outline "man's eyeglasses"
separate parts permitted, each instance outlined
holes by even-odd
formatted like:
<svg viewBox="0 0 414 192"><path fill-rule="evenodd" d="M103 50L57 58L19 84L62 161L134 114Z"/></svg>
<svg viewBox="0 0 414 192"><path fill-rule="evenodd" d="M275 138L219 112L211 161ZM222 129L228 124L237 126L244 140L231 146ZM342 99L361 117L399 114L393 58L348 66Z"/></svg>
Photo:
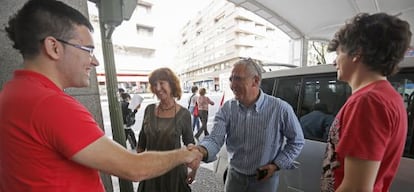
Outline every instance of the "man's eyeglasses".
<svg viewBox="0 0 414 192"><path fill-rule="evenodd" d="M74 47L84 51L88 52L91 57L95 56L94 55L93 50L94 52L94 48L93 47L89 47L76 44L70 43L64 40L60 39L55 39L58 41L63 43Z"/></svg>
<svg viewBox="0 0 414 192"><path fill-rule="evenodd" d="M247 77L244 77L233 75L231 77L230 75L229 81L232 82L240 82L245 80L251 76Z"/></svg>

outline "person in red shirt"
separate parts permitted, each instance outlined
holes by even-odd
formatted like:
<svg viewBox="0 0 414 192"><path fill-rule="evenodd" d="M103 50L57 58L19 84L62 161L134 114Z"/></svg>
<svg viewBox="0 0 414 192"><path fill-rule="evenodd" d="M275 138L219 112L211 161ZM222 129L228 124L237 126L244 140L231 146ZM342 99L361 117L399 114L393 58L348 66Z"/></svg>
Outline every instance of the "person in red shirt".
<svg viewBox="0 0 414 192"><path fill-rule="evenodd" d="M371 14L361 13L356 16L336 33L328 48L329 51L336 51L337 55L334 65L337 70L337 79L349 83L353 93L337 115L330 129L326 154L323 164L321 191L326 192L334 191L339 192L347 191L368 192L387 192L396 173L402 156L407 130L407 116L403 101L400 95L387 80L387 76L395 74L398 69L398 65L403 59L405 53L408 49L412 35L408 22L402 20L397 17L382 13Z"/></svg>
<svg viewBox="0 0 414 192"><path fill-rule="evenodd" d="M65 93L64 89L70 87L87 87L90 83L90 71L99 64L93 53L94 45L91 33L92 27L89 21L78 11L61 2L53 0L30 0L9 20L8 25L5 29L15 48L22 53L24 69L15 71L13 79L6 83L0 93L0 191L31 191L35 192L62 191L102 192L104 189L97 170L130 180L138 181L161 175L181 164L186 164L192 168L198 167L202 155L196 150L192 151L184 148L163 152L147 152L136 154L128 151L120 145L107 138L86 108L73 98Z"/></svg>

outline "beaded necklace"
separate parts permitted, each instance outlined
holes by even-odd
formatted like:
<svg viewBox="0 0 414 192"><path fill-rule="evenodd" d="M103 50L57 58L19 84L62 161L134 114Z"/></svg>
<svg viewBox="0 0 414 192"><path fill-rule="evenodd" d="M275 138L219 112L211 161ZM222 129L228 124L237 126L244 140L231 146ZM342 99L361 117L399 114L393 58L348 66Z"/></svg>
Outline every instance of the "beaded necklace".
<svg viewBox="0 0 414 192"><path fill-rule="evenodd" d="M158 125L158 118L163 118L161 117L160 116L160 110L163 111L168 111L172 109L176 109L174 111L174 117L173 115L174 121L174 126L176 126L176 122L177 110L175 101L174 100L174 105L168 108L164 109L159 106L157 108L156 112L155 127L158 132L160 131L160 129Z"/></svg>
<svg viewBox="0 0 414 192"><path fill-rule="evenodd" d="M174 101L174 105L170 106L172 107L166 108L162 108L159 104L158 108L159 110L164 111L168 111L172 109L176 106L176 104Z"/></svg>

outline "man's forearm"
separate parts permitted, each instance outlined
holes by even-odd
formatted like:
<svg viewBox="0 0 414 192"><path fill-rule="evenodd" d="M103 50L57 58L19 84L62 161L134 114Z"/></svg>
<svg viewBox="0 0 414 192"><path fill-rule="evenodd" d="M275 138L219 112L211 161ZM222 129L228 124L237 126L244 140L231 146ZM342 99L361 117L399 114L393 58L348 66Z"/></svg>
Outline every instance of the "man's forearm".
<svg viewBox="0 0 414 192"><path fill-rule="evenodd" d="M154 152L132 153L128 151L120 145L110 140L107 137L103 136L77 153L72 158L72 160L85 166L106 172L133 181L138 181L158 176L163 174L180 164L187 163L191 163L192 168L196 168L202 155L197 151L190 151L185 148L178 149L170 151L158 152Z"/></svg>
<svg viewBox="0 0 414 192"><path fill-rule="evenodd" d="M155 177L162 175L177 166L186 163L188 158L185 158L191 153L183 149L176 150L163 152L144 152L137 155L136 159L136 166L134 166L135 170L139 173L134 180L143 180Z"/></svg>

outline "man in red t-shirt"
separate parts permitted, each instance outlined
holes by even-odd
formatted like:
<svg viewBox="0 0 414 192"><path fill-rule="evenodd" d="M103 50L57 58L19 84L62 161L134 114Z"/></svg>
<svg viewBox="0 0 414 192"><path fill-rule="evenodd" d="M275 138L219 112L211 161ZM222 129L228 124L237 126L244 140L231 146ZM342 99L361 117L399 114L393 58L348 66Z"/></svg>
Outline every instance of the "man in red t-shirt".
<svg viewBox="0 0 414 192"><path fill-rule="evenodd" d="M6 83L0 93L0 192L13 191L66 191L99 192L104 190L97 169L129 180L138 181L161 175L181 164L186 163L192 168L197 168L201 159L201 154L196 150L191 151L184 148L166 152L146 152L138 154L132 153L109 139L105 136L86 108L73 98L65 93L64 89L70 87L89 87L90 72L94 67L100 65L93 54L94 45L91 33L92 27L88 20L81 13L61 2L53 0L32 0L27 2L17 14L10 19L6 30L16 49L20 51L24 59L24 69L15 71L13 79Z"/></svg>
<svg viewBox="0 0 414 192"><path fill-rule="evenodd" d="M327 149L323 165L323 170L321 186L321 191L326 192L334 191L339 192L347 191L370 192L387 192L396 173L402 156L407 130L407 116L402 98L385 78L396 73L398 66L410 44L411 34L409 24L395 16L391 16L383 13L370 14L360 14L356 16L336 33L328 48L331 51L336 51L337 55L334 65L337 70L337 79L348 83L352 89L352 94L335 118L330 130Z"/></svg>

